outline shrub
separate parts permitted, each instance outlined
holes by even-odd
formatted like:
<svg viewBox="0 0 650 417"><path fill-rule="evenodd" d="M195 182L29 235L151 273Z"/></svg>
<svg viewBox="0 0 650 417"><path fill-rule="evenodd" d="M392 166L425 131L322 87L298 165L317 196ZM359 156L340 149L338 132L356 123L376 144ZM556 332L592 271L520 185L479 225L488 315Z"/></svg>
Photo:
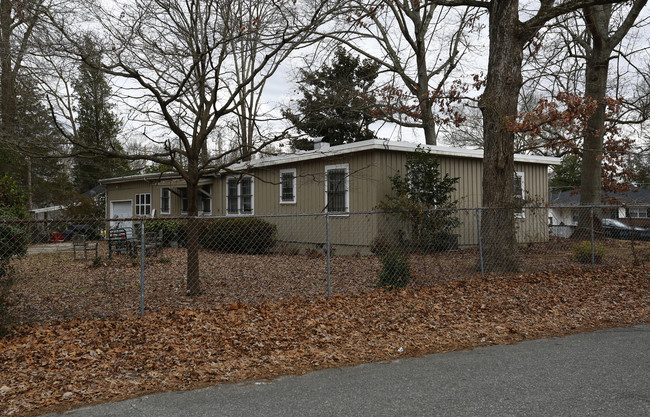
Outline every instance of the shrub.
<svg viewBox="0 0 650 417"><path fill-rule="evenodd" d="M581 263L592 263L592 255L591 242L587 241L583 241L574 246L573 251L573 255L575 260ZM593 252L594 250L594 263L601 263L604 257L605 253L605 249L603 245L595 242Z"/></svg>
<svg viewBox="0 0 650 417"><path fill-rule="evenodd" d="M385 235L378 235L372 240L370 247L370 251L375 255L381 257L385 255L388 252L396 247L396 240L389 237Z"/></svg>
<svg viewBox="0 0 650 417"><path fill-rule="evenodd" d="M187 234L187 230L183 222L174 220L153 220L145 223L145 232L153 232L158 233L162 230L162 242L164 246L169 246L170 242L175 241L179 243L179 246L182 246L186 239Z"/></svg>
<svg viewBox="0 0 650 417"><path fill-rule="evenodd" d="M388 178L391 182L392 194L387 196L377 207L409 223L410 233L410 244L411 250L418 251L425 253L448 250L456 245L454 232L460 223L456 209L457 203L452 197L460 178L451 178L448 174L442 175L437 157L419 147L413 153L408 155L404 175L397 174Z"/></svg>
<svg viewBox="0 0 650 417"><path fill-rule="evenodd" d="M398 288L405 287L410 282L411 278L410 267L407 259L401 250L391 249L381 256L382 266L377 284L378 286L383 287Z"/></svg>
<svg viewBox="0 0 650 417"><path fill-rule="evenodd" d="M10 332L13 320L9 310L9 291L14 282L11 272L11 259L26 255L28 243L26 226L15 221L27 219L27 212L25 208L24 198L13 179L5 175L0 180L0 300L0 338Z"/></svg>
<svg viewBox="0 0 650 417"><path fill-rule="evenodd" d="M204 228L200 234L200 243L202 247L215 250L232 253L240 253L257 254L264 253L271 249L275 244L277 240L277 226L261 219L251 218L235 218L231 219L217 219L204 222Z"/></svg>

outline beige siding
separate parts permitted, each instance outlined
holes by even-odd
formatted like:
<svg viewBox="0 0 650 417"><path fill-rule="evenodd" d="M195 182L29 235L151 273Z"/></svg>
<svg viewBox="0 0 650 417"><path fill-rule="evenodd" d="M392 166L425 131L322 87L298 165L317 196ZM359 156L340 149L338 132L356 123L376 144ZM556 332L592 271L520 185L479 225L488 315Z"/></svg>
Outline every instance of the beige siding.
<svg viewBox="0 0 650 417"><path fill-rule="evenodd" d="M341 248L367 248L375 236L381 233L395 235L401 230L403 234L409 228L395 221L387 221L382 216L353 213L373 211L391 190L390 177L404 170L407 153L383 150L370 150L354 153L287 164L277 164L252 170L249 174L254 177L254 215L263 217L279 225L280 239L288 245L304 244L319 248L325 243L325 220L324 215L326 166L348 164L349 170L349 209L351 214L330 216L330 230L333 244ZM459 179L454 197L458 202L458 208L474 208L482 206L482 161L477 158L444 156L439 158L442 172ZM179 180L125 182L107 185L107 201L134 200L135 194L144 192L152 194L152 206L156 211L156 217L180 216L181 199L172 192L171 201L171 213L165 216L160 214L160 188L167 187L176 190L185 185ZM524 172L526 196L532 201L546 202L548 197L547 184L548 179L547 166L543 164L516 163L516 171ZM545 209L527 210L524 218L517 220L517 237L520 242L548 240L548 214ZM459 211L460 226L458 232L460 245L474 245L478 243L478 231L476 219L476 210ZM227 175L202 180L203 184L212 183L212 216L226 216L226 185ZM281 169L296 169L296 204L280 204L280 173Z"/></svg>

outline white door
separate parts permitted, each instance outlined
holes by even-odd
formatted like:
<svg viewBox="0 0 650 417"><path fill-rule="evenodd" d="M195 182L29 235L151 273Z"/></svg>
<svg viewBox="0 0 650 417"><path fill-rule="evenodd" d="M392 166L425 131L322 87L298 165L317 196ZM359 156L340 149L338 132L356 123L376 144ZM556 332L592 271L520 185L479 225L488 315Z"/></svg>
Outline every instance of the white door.
<svg viewBox="0 0 650 417"><path fill-rule="evenodd" d="M110 201L110 219L119 219L132 218L133 216L132 205L132 201ZM117 220L115 221L111 221L111 228L122 227L132 227L132 221L128 220Z"/></svg>

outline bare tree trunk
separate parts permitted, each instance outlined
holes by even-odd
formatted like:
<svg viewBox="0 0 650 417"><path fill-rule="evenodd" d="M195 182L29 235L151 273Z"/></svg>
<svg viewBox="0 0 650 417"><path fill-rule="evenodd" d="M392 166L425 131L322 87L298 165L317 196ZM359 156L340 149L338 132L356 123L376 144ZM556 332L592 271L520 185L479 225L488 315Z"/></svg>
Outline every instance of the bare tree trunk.
<svg viewBox="0 0 650 417"><path fill-rule="evenodd" d="M32 174L32 161L31 157L27 156L26 159L26 189L28 210L33 209L33 197Z"/></svg>
<svg viewBox="0 0 650 417"><path fill-rule="evenodd" d="M601 204L602 174L603 145L606 104L605 100L609 58L609 52L604 56L592 56L588 61L586 68L586 76L585 95L587 99L597 100L597 107L594 113L588 119L584 137L582 157L580 196L580 206L592 206ZM589 236L592 225L589 207L586 207L580 211L575 237L584 238Z"/></svg>
<svg viewBox="0 0 650 417"><path fill-rule="evenodd" d="M580 206L601 205L602 175L602 162L604 155L604 138L606 118L606 108L607 86L610 56L616 47L634 25L636 20L647 3L647 0L637 0L632 6L623 20L617 22L619 27L613 31L611 26L613 6L610 4L598 5L585 8L583 14L586 26L591 38L591 44L587 51L585 78L585 95L587 99L596 101L597 107L593 114L589 117L584 135L580 195ZM592 226L592 220L589 215L590 211L585 207L580 214L576 236L581 238L587 236ZM595 222L597 228L600 222Z"/></svg>
<svg viewBox="0 0 650 417"><path fill-rule="evenodd" d="M14 128L16 113L16 109L15 100L16 96L15 89L15 75L12 60L11 40L12 28L12 1L6 0L0 0L0 103L0 107L3 135L12 136Z"/></svg>
<svg viewBox="0 0 650 417"><path fill-rule="evenodd" d="M513 0L497 0L492 2L489 29L490 46L488 78L485 91L479 103L483 115L484 141L483 182L483 207L487 208L482 215L481 229L484 251L484 267L487 272L510 271L519 269L513 205L514 185L514 134L506 128L506 117L514 118L517 113L518 94L522 84L521 70L523 41L518 37L518 2Z"/></svg>
<svg viewBox="0 0 650 417"><path fill-rule="evenodd" d="M433 118L432 103L425 98L420 101L421 114L422 118L422 126L424 134L425 140L426 145L437 145L437 135L435 122Z"/></svg>
<svg viewBox="0 0 650 417"><path fill-rule="evenodd" d="M415 26L416 46L415 51L416 55L417 73L417 96L419 103L421 114L422 126L425 138L426 145L437 145L437 137L432 109L433 105L430 95L431 94L429 84L430 75L427 69L427 46L425 40L426 29L418 13L412 13Z"/></svg>

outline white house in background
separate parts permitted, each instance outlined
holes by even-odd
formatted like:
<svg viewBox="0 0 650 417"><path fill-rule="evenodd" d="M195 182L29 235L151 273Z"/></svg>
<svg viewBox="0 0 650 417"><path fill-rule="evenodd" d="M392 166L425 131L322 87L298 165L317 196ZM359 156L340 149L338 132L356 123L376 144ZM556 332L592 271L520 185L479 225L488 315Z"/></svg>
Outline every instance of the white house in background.
<svg viewBox="0 0 650 417"><path fill-rule="evenodd" d="M602 211L605 218L620 219L629 225L646 227L650 226L650 190L643 188L633 187L629 191L619 193L601 192L601 199L604 206L610 206ZM562 237L569 237L578 223L579 215L580 193L577 189L550 194L549 223L552 235Z"/></svg>

